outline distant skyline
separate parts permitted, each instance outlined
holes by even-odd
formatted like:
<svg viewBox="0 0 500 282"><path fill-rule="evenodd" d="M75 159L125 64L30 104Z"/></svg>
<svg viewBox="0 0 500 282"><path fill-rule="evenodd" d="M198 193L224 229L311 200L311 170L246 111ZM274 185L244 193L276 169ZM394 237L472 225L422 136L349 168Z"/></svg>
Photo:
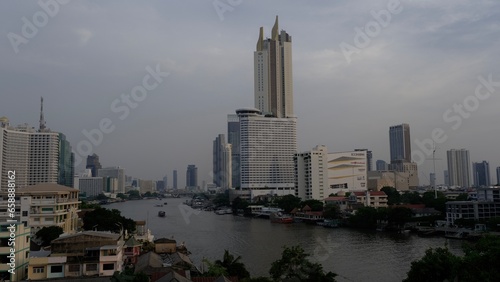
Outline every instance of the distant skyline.
<svg viewBox="0 0 500 282"><path fill-rule="evenodd" d="M266 1L242 1L224 11L214 7L214 1L193 2L185 1L152 2L94 1L73 1L44 8L35 1L0 1L0 116L8 117L12 125L27 123L38 128L41 95L44 97L44 118L47 128L63 133L74 148L83 141L90 142L92 149L88 155L97 154L103 167L122 166L128 175L144 179L161 180L166 172L179 170L179 179L184 179L187 164L198 166L198 179L209 182L212 169L212 143L214 136L227 133L227 114L234 114L236 109L254 105L254 79L253 56L261 25L268 35L278 14L280 27L293 35L293 76L294 114L298 117L297 130L298 149L302 152L324 143L331 152L351 151L358 147L373 151L373 159L390 161L388 127L406 122L411 126L412 156L418 159L420 184L428 184L432 165L430 152L433 140L436 144L436 166L437 184L443 183L443 171L447 169L446 150L464 148L470 151L470 162L488 161L492 169L500 166L498 109L500 105L500 4L496 1L449 0L439 1L342 1L328 2ZM85 168L85 155L77 171Z"/></svg>

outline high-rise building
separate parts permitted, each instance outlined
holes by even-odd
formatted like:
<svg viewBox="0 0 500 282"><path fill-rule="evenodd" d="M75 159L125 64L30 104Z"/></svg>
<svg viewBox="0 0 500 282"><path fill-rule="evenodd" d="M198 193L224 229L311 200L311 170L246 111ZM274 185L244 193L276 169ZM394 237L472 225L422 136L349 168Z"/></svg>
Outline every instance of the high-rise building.
<svg viewBox="0 0 500 282"><path fill-rule="evenodd" d="M472 165L473 172L474 186L477 187L489 187L491 184L490 180L490 176L489 163L486 161L481 161L483 162L479 163L474 162Z"/></svg>
<svg viewBox="0 0 500 282"><path fill-rule="evenodd" d="M297 151L296 138L296 118L291 117L287 118L281 118L267 117L261 114L260 110L256 109L240 109L235 112L238 114L240 122L240 166L241 188L251 190L251 198L257 196L270 194L277 195L295 194L295 171L294 156Z"/></svg>
<svg viewBox="0 0 500 282"><path fill-rule="evenodd" d="M457 149L452 149L447 151L447 160L449 179L449 186L467 187L471 186L470 185L470 164L469 151L464 149L455 150Z"/></svg>
<svg viewBox="0 0 500 282"><path fill-rule="evenodd" d="M86 169L91 169L92 173L92 177L97 177L98 173L98 170L102 168L101 163L100 165L99 156L95 153L92 155L87 156Z"/></svg>
<svg viewBox="0 0 500 282"><path fill-rule="evenodd" d="M327 147L323 145L318 145L310 151L295 154L294 160L295 164L296 181L295 184L296 195L303 200L308 200L313 199L322 201L329 195L327 194L328 188L328 154Z"/></svg>
<svg viewBox="0 0 500 282"><path fill-rule="evenodd" d="M233 187L240 187L240 128L239 119L236 114L229 114L227 117L227 125L228 143L231 144L231 175L232 179L231 182Z"/></svg>
<svg viewBox="0 0 500 282"><path fill-rule="evenodd" d="M172 183L173 186L171 187L175 190L179 189L178 188L177 183L177 170L173 170L173 174Z"/></svg>
<svg viewBox="0 0 500 282"><path fill-rule="evenodd" d="M444 170L443 174L444 178L444 182L445 186L449 186L450 185L449 182L449 175L448 170Z"/></svg>
<svg viewBox="0 0 500 282"><path fill-rule="evenodd" d="M9 121L6 117L1 117L0 122L0 168L1 174L0 189L7 184L8 171L16 171L16 187L24 187L41 183L56 183L70 187L73 187L74 165L74 156L71 151L71 147L65 136L61 133L53 132L43 126L43 129L37 130L27 124L20 125L14 128L10 126ZM40 125L44 125L45 123L42 118Z"/></svg>
<svg viewBox="0 0 500 282"><path fill-rule="evenodd" d="M117 179L118 187L116 193L125 193L125 176L124 169L118 166L119 167L112 167L102 168L98 170L98 177L106 177L115 178Z"/></svg>
<svg viewBox="0 0 500 282"><path fill-rule="evenodd" d="M293 116L293 92L292 69L292 40L290 35L283 30L279 31L278 22L278 17L277 15L271 34L271 38L264 39L264 30L261 26L259 36L254 54L254 85L255 107L261 111L263 115L269 115L274 117L283 118Z"/></svg>
<svg viewBox="0 0 500 282"><path fill-rule="evenodd" d="M166 174L163 178L162 188L158 190L166 190L168 187L168 177Z"/></svg>
<svg viewBox="0 0 500 282"><path fill-rule="evenodd" d="M186 175L186 189L190 189L192 190L195 189L199 189L198 184L197 167L194 165L188 165Z"/></svg>
<svg viewBox="0 0 500 282"><path fill-rule="evenodd" d="M372 151L371 151L367 149L355 149L355 151L366 151L367 153L366 152L367 160L367 170L369 171L373 171L372 160L373 156L372 155Z"/></svg>
<svg viewBox="0 0 500 282"><path fill-rule="evenodd" d="M400 161L411 162L411 145L410 132L410 128L408 124L401 124L399 125L391 126L389 131L390 143L390 152L391 164L395 161Z"/></svg>
<svg viewBox="0 0 500 282"><path fill-rule="evenodd" d="M497 167L496 170L496 180L497 178L496 183L498 185L500 185L500 167Z"/></svg>
<svg viewBox="0 0 500 282"><path fill-rule="evenodd" d="M383 160L377 160L376 163L376 170L379 171L384 171L388 170L388 166L386 162Z"/></svg>
<svg viewBox="0 0 500 282"><path fill-rule="evenodd" d="M225 138L225 134L219 134L213 142L213 183L219 187L226 189L231 188L231 172L232 168L231 163L231 144L227 144Z"/></svg>

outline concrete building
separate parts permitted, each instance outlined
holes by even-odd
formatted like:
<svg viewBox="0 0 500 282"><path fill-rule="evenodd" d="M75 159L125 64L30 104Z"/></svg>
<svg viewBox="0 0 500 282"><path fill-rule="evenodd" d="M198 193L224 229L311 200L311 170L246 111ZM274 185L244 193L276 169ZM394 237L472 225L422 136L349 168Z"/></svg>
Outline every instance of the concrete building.
<svg viewBox="0 0 500 282"><path fill-rule="evenodd" d="M470 187L470 164L469 151L465 149L452 149L447 151L447 160L449 179L449 185L451 186L466 187L464 188Z"/></svg>
<svg viewBox="0 0 500 282"><path fill-rule="evenodd" d="M226 143L225 136L224 134L219 134L213 142L213 183L219 187L223 189L227 189L232 188L232 179L231 172L232 174L231 155L231 150L232 152L231 144Z"/></svg>
<svg viewBox="0 0 500 282"><path fill-rule="evenodd" d="M379 171L384 171L388 170L388 164L383 160L377 160L376 163L376 170Z"/></svg>
<svg viewBox="0 0 500 282"><path fill-rule="evenodd" d="M367 171L373 171L372 159L373 159L372 151L371 151L367 149L355 149L355 151L366 151L367 161Z"/></svg>
<svg viewBox="0 0 500 282"><path fill-rule="evenodd" d="M278 22L278 16L276 16L275 24L272 29L271 38L264 39L264 31L262 26L260 30L255 53L254 54L254 88L255 108L259 109L264 115L268 115L279 118L293 117L293 88L292 65L292 39L290 35L283 30L279 31Z"/></svg>
<svg viewBox="0 0 500 282"><path fill-rule="evenodd" d="M418 166L416 163L412 162L407 162L403 160L397 160L392 162L389 166L389 170L392 171L407 173L407 178L409 189L416 189L419 185L418 170Z"/></svg>
<svg viewBox="0 0 500 282"><path fill-rule="evenodd" d="M35 129L25 124L15 127L11 127L7 118L3 117L0 120L0 163L1 173L0 190L6 185L8 171L16 171L16 187L24 187L41 183L57 183L66 185L72 188L73 182L74 168L73 164L74 160L74 156L71 152L71 147L63 134L44 129L44 131L35 131Z"/></svg>
<svg viewBox="0 0 500 282"><path fill-rule="evenodd" d="M199 189L198 182L198 174L197 167L194 165L188 165L186 173L186 189L193 190Z"/></svg>
<svg viewBox="0 0 500 282"><path fill-rule="evenodd" d="M92 155L87 156L86 167L86 169L91 169L92 177L97 177L98 175L98 170L102 168L101 163L100 165L99 156L95 153Z"/></svg>
<svg viewBox="0 0 500 282"><path fill-rule="evenodd" d="M104 192L104 182L103 177L80 177L82 178L78 178L78 184L79 190L81 195L87 197L94 197Z"/></svg>
<svg viewBox="0 0 500 282"><path fill-rule="evenodd" d="M479 163L473 162L475 163L472 163L473 174L474 184L475 187L487 187L491 186L490 175L489 163L487 161L483 161Z"/></svg>
<svg viewBox="0 0 500 282"><path fill-rule="evenodd" d="M34 234L43 227L54 226L60 226L64 232L69 234L77 231L79 206L80 202L78 196L79 190L57 184L47 183L40 184L17 189L16 193L20 198L20 222L26 222L31 228L31 233Z"/></svg>
<svg viewBox="0 0 500 282"><path fill-rule="evenodd" d="M236 111L239 117L240 123L240 167L241 189L247 189L251 190L251 198L261 195L280 195L295 194L295 171L294 156L297 151L296 138L296 118L277 118L264 116L258 109L244 108Z"/></svg>
<svg viewBox="0 0 500 282"><path fill-rule="evenodd" d="M388 199L386 194L382 191L364 191L360 192L353 192L353 193L356 197L358 203L362 203L366 206L377 208L382 207L387 207L388 205Z"/></svg>
<svg viewBox="0 0 500 282"><path fill-rule="evenodd" d="M1 219L0 224L0 256L1 260L0 269L0 281L21 281L27 279L28 266L29 260L28 256L30 249L30 228L19 222L15 223L8 223ZM13 241L9 241L12 237Z"/></svg>
<svg viewBox="0 0 500 282"><path fill-rule="evenodd" d="M443 172L444 182L445 186L449 186L450 185L449 182L449 175L448 170L444 170Z"/></svg>
<svg viewBox="0 0 500 282"><path fill-rule="evenodd" d="M368 172L368 190L380 191L383 187L388 186L393 187L399 191L408 191L410 188L410 174L407 172L390 171L389 170L385 171L376 171Z"/></svg>
<svg viewBox="0 0 500 282"><path fill-rule="evenodd" d="M112 167L102 168L98 170L98 177L103 177L116 178L118 182L118 187L116 193L125 193L125 176L124 169L118 166L119 167Z"/></svg>
<svg viewBox="0 0 500 282"><path fill-rule="evenodd" d="M147 193L148 192L152 193L155 192L156 184L154 184L152 180L144 180L140 179L139 181L139 185L140 193L143 194Z"/></svg>
<svg viewBox="0 0 500 282"><path fill-rule="evenodd" d="M367 190L368 185L367 168L367 162L366 151L351 151L347 152L328 153L328 182L329 188L326 195L335 194L341 191L362 191Z"/></svg>
<svg viewBox="0 0 500 282"><path fill-rule="evenodd" d="M402 160L406 162L411 162L411 148L410 129L409 124L401 124L399 125L391 126L389 131L390 143L390 157L391 163L394 161L400 161Z"/></svg>
<svg viewBox="0 0 500 282"><path fill-rule="evenodd" d="M233 187L240 187L240 131L240 127L238 115L234 114L229 114L227 117L227 125L228 143L231 144L231 175L232 179L231 182Z"/></svg>
<svg viewBox="0 0 500 282"><path fill-rule="evenodd" d="M497 167L496 170L496 185L500 185L500 167Z"/></svg>
<svg viewBox="0 0 500 282"><path fill-rule="evenodd" d="M33 252L30 258L28 276L29 280L50 280L60 278L95 277L111 277L116 271L121 272L123 269L124 259L124 242L121 235L104 232L86 231L75 234L60 237L51 242L51 252Z"/></svg>
<svg viewBox="0 0 500 282"><path fill-rule="evenodd" d="M177 180L177 170L173 170L172 186L173 189L176 190L178 189Z"/></svg>
<svg viewBox="0 0 500 282"><path fill-rule="evenodd" d="M322 201L329 194L325 194L328 190L328 154L327 147L323 145L318 145L310 151L295 154L294 160L295 162L295 169L296 179L295 186L296 196L300 197L303 200L313 199Z"/></svg>

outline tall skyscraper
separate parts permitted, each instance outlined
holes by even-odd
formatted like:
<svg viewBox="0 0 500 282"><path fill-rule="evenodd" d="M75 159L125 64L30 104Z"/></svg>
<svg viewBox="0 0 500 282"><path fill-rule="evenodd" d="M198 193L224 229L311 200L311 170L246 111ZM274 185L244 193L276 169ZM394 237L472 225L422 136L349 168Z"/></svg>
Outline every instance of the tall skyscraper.
<svg viewBox="0 0 500 282"><path fill-rule="evenodd" d="M449 181L449 186L467 187L471 186L470 185L470 164L469 151L464 149L456 150L457 149L452 149L447 151L447 158Z"/></svg>
<svg viewBox="0 0 500 282"><path fill-rule="evenodd" d="M389 131L390 143L390 152L391 164L397 161L411 162L411 145L410 132L410 128L408 124L401 124L399 125L391 126Z"/></svg>
<svg viewBox="0 0 500 282"><path fill-rule="evenodd" d="M474 186L477 187L489 187L491 184L490 180L490 176L489 163L486 161L484 161L480 163L473 163L472 166L473 170Z"/></svg>
<svg viewBox="0 0 500 282"><path fill-rule="evenodd" d="M86 169L91 169L92 173L92 177L97 177L97 174L98 170L102 168L101 163L100 165L99 156L95 153L92 155L87 156L86 167Z"/></svg>
<svg viewBox="0 0 500 282"><path fill-rule="evenodd" d="M190 190L196 189L198 188L198 184L197 167L194 165L188 165L186 175L186 189L192 189Z"/></svg>
<svg viewBox="0 0 500 282"><path fill-rule="evenodd" d="M172 186L173 189L176 190L178 189L177 180L177 170L173 170Z"/></svg>
<svg viewBox="0 0 500 282"><path fill-rule="evenodd" d="M496 184L500 185L500 167L497 167L496 170Z"/></svg>
<svg viewBox="0 0 500 282"><path fill-rule="evenodd" d="M66 140L66 136L59 132L59 155L58 170L59 174L58 179L58 184L63 185L69 187L74 187L74 177L75 173L74 168L74 154L71 147L70 142Z"/></svg>
<svg viewBox="0 0 500 282"><path fill-rule="evenodd" d="M240 128L239 119L236 114L229 114L227 118L228 120L228 126L227 130L228 138L228 143L231 144L231 167L232 187L240 187Z"/></svg>
<svg viewBox="0 0 500 282"><path fill-rule="evenodd" d="M264 39L264 31L262 26L260 29L259 36L254 54L254 85L255 107L261 111L263 115L269 115L274 117L283 118L293 116L293 93L292 70L292 41L291 36L283 30L279 31L278 22L278 17L277 15L271 34L271 38Z"/></svg>
<svg viewBox="0 0 500 282"><path fill-rule="evenodd" d="M231 163L231 144L227 144L225 138L225 134L219 134L213 142L213 183L218 187L225 189L231 188L231 172L232 168Z"/></svg>
<svg viewBox="0 0 500 282"><path fill-rule="evenodd" d="M444 182L445 186L449 186L450 185L449 182L449 175L448 170L444 170L443 174L444 178Z"/></svg>
<svg viewBox="0 0 500 282"><path fill-rule="evenodd" d="M236 111L240 120L240 166L241 188L251 190L251 197L270 194L277 195L295 194L295 171L294 156L297 151L296 138L296 118L276 118L263 116L259 110L255 109L240 109Z"/></svg>
<svg viewBox="0 0 500 282"><path fill-rule="evenodd" d="M168 187L168 177L166 174L163 178L163 188L160 190L166 190Z"/></svg>

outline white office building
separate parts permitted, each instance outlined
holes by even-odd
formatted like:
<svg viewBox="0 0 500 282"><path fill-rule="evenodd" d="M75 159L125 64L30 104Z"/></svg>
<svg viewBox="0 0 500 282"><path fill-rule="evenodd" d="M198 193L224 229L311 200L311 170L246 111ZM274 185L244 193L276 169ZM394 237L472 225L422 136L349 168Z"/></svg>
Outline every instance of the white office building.
<svg viewBox="0 0 500 282"><path fill-rule="evenodd" d="M469 151L465 149L461 149L457 150L453 149L447 151L447 158L449 181L449 186L470 187L471 182L470 180L471 166L470 162Z"/></svg>
<svg viewBox="0 0 500 282"><path fill-rule="evenodd" d="M328 175L329 189L326 195L333 193L337 193L341 191L347 192L367 190L368 183L367 170L367 151L351 151L345 152L328 153Z"/></svg>
<svg viewBox="0 0 500 282"><path fill-rule="evenodd" d="M280 195L295 194L295 171L294 156L297 151L296 138L296 118L275 118L263 116L258 109L240 109L236 111L240 120L240 166L241 188L251 190L251 198L262 195Z"/></svg>
<svg viewBox="0 0 500 282"><path fill-rule="evenodd" d="M318 145L310 151L295 154L295 163L296 179L295 188L298 196L303 200L313 199L322 201L329 195L325 193L328 191L328 154L327 147L323 145Z"/></svg>

